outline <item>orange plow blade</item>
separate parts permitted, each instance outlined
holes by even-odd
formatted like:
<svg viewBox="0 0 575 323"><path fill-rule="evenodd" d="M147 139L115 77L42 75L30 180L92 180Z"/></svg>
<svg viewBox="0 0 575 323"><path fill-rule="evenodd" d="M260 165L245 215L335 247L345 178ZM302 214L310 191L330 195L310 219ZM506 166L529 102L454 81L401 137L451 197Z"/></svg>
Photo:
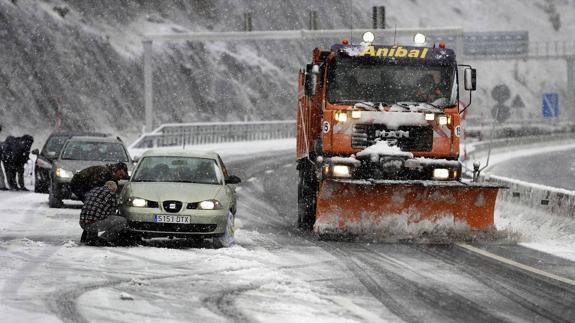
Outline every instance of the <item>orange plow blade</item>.
<svg viewBox="0 0 575 323"><path fill-rule="evenodd" d="M316 220L314 227L315 232L321 234L359 234L370 233L382 235L415 234L445 229L466 230L491 230L494 226L494 209L499 186L482 183L471 183L428 181L375 181L353 180L326 180L321 183L317 199Z"/></svg>

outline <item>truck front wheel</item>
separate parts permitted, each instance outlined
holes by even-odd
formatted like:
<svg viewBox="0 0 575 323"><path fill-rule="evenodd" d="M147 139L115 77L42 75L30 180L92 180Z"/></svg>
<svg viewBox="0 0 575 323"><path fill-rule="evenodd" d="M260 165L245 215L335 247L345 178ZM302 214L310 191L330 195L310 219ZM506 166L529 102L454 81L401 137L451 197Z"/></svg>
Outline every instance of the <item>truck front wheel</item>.
<svg viewBox="0 0 575 323"><path fill-rule="evenodd" d="M315 222L316 201L317 187L317 181L315 178L315 174L312 167L305 163L300 163L299 167L298 197L298 227L309 231L312 229Z"/></svg>

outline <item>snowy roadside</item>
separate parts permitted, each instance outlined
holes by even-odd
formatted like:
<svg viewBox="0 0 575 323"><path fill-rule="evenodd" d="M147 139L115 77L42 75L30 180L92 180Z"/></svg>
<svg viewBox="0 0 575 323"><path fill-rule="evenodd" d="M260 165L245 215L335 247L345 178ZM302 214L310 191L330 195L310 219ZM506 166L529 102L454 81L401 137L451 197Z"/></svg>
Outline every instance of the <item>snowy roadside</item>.
<svg viewBox="0 0 575 323"><path fill-rule="evenodd" d="M568 260L575 261L575 224L575 218L548 214L542 211L508 202L498 201L495 213L495 225L500 230L506 230L520 235L520 245L536 250L554 255ZM489 158L489 165L484 172L489 176L489 170L497 164L517 158L526 158L532 156L575 149L575 140L562 140L543 144L539 143L528 145L493 149ZM521 184L540 189L570 193L574 192L548 186L520 181ZM487 160L487 152L475 153L475 159L466 161L466 167L472 168L472 161L478 161L484 166Z"/></svg>

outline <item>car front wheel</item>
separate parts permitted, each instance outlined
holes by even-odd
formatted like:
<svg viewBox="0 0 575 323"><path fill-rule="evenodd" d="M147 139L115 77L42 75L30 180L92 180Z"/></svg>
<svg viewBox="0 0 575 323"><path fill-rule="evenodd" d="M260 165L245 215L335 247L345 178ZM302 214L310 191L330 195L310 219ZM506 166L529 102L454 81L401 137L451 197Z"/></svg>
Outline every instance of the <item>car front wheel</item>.
<svg viewBox="0 0 575 323"><path fill-rule="evenodd" d="M49 187L49 207L52 208L59 208L63 207L63 203L61 198L58 195L58 190L56 184L52 183Z"/></svg>

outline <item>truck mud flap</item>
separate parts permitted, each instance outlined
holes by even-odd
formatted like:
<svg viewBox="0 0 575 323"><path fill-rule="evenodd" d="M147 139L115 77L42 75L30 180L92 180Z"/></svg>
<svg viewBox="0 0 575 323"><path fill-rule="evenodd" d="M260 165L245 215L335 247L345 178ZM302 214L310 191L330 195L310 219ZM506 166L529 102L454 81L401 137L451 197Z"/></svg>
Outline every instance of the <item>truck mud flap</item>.
<svg viewBox="0 0 575 323"><path fill-rule="evenodd" d="M391 235L416 235L424 232L477 230L485 231L494 229L494 210L498 191L502 186L488 184L429 181L378 181L344 180L324 180L320 185L317 200L316 219L313 230L320 235L341 234L360 234L371 233L384 236Z"/></svg>

